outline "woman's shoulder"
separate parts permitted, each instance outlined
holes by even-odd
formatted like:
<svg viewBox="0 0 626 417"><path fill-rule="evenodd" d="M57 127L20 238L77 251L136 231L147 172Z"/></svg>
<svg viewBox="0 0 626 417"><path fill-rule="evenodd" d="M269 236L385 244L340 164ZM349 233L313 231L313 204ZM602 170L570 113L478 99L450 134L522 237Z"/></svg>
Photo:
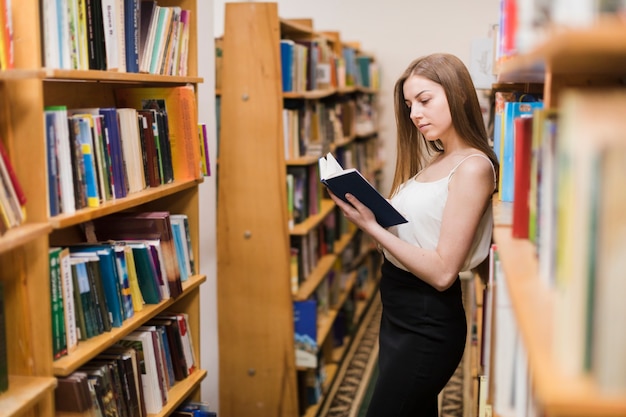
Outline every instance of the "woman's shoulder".
<svg viewBox="0 0 626 417"><path fill-rule="evenodd" d="M473 149L469 152L459 161L451 172L451 176L456 173L461 174L465 177L485 178L491 178L495 181L496 176L495 173L495 168L493 163L485 153L477 149Z"/></svg>

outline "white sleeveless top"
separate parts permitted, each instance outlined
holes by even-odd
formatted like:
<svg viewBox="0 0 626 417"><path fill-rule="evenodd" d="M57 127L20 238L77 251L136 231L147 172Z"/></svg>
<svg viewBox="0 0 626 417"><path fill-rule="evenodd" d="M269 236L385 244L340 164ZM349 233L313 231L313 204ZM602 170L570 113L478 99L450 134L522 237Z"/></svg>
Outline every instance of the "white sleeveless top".
<svg viewBox="0 0 626 417"><path fill-rule="evenodd" d="M404 241L428 250L435 250L438 243L443 213L448 194L448 184L458 167L467 159L474 156L483 157L490 162L494 175L494 191L496 178L495 169L489 158L482 154L471 154L459 162L451 171L448 176L434 182L420 182L415 180L418 174L403 184L391 200L392 205L407 218L408 222L387 229ZM480 221L469 252L461 270L465 271L473 268L480 264L488 255L491 242L493 221L492 210L493 205L489 204ZM407 271L407 268L391 255L388 251L384 250L385 257L397 267Z"/></svg>

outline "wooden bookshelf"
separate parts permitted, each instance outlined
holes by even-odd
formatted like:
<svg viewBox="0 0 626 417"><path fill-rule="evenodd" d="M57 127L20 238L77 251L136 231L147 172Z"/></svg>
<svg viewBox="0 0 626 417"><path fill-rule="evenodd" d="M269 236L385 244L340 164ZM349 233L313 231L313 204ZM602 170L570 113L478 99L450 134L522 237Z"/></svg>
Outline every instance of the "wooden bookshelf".
<svg viewBox="0 0 626 417"><path fill-rule="evenodd" d="M495 203L494 207L495 225L494 237L502 264L516 324L526 349L530 372L532 376L533 393L542 415L563 417L618 416L626 415L626 392L620 392L610 395L602 391L589 375L574 376L565 374L558 366L552 344L554 330L555 290L539 277L539 269L535 246L529 240L512 238L510 204ZM626 24L615 18L603 18L590 27L577 29L569 28L556 28L550 31L543 42L527 53L507 60L499 67L498 83L539 83L543 85L545 108L559 108L559 96L565 89L623 88L623 80L626 73Z"/></svg>
<svg viewBox="0 0 626 417"><path fill-rule="evenodd" d="M54 362L53 355L49 258L48 252L57 237L72 236L71 230L90 220L121 211L165 210L188 215L195 261L199 264L199 226L198 187L203 178L174 183L150 189L104 204L97 208L80 210L70 215L48 216L44 106L62 104L72 107L102 107L115 105L114 90L119 87L142 86L174 87L191 84L195 87L204 81L198 76L196 31L198 22L196 0L158 0L160 6L177 6L191 10L188 69L188 76L169 76L103 71L62 70L44 67L42 62L43 50L42 29L40 25L41 1L11 2L15 53L15 68L0 72L0 138L5 146L28 200L26 204L27 222L0 236L0 280L4 285L6 314L6 344L8 358L9 390L0 395L0 414L4 416L20 416L47 417L55 415L54 391L58 377L69 374L161 311L166 310L187 313L196 359L200 362L200 285L206 280L206 276L196 275L183 284L184 293L175 299L166 300L155 306L150 305L112 331L79 343L77 350ZM190 377L175 384L169 392L169 401L159 416L167 416L186 399L199 399L199 386L207 372L199 367Z"/></svg>
<svg viewBox="0 0 626 417"><path fill-rule="evenodd" d="M547 107L558 105L558 94L564 88L574 86L580 87L618 85L626 67L626 25L617 18L606 18L600 20L591 27L583 29L554 28L545 41L528 53L508 59L501 64L498 73L498 83L537 83L544 84L544 99Z"/></svg>
<svg viewBox="0 0 626 417"><path fill-rule="evenodd" d="M333 44L333 50L341 50L339 35L314 31L312 19L280 19L277 3L256 3L226 3L222 81L220 90L221 110L221 130L218 190L218 300L220 360L220 412L225 415L251 415L273 417L290 417L315 414L319 404L313 405L301 413L303 404L299 404L298 373L306 370L296 367L295 355L293 302L311 298L356 237L355 229L345 228L335 243L333 252L323 255L300 285L299 291L292 295L290 279L290 239L302 239L323 225L326 219L338 213L331 199L322 199L318 211L290 229L287 202L287 168L317 166L319 155L286 158L283 122L284 103L306 103L336 100L347 94L376 94L372 89L360 91L358 87L317 89L295 93L282 92L280 41L282 37L301 39L326 39ZM328 314L318 316L317 340L326 364L327 388L339 365L331 348L332 330L340 311L357 286L356 272L347 281L337 304L330 306ZM366 141L373 138L340 137L332 147L349 146L358 140ZM367 297L375 296L372 290Z"/></svg>

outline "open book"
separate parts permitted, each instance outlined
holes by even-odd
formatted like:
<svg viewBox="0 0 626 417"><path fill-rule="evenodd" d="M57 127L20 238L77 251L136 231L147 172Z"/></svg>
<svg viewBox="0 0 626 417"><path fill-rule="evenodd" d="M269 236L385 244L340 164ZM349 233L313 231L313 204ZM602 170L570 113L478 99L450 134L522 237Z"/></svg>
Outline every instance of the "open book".
<svg viewBox="0 0 626 417"><path fill-rule="evenodd" d="M320 178L322 183L334 194L346 202L345 194L349 193L353 195L373 212L378 223L385 228L395 225L408 222L362 175L357 169L343 169L331 153L326 154L328 155L319 158Z"/></svg>

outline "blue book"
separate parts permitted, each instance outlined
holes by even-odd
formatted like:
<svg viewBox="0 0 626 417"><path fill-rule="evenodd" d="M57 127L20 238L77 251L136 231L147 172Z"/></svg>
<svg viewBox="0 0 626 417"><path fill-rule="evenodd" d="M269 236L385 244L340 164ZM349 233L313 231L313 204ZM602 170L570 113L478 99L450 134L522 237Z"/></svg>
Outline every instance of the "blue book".
<svg viewBox="0 0 626 417"><path fill-rule="evenodd" d="M295 332L296 366L300 367L313 368L317 368L317 354L318 350L317 339L317 302L312 299L301 301L294 301L294 324Z"/></svg>
<svg viewBox="0 0 626 417"><path fill-rule="evenodd" d="M174 244L178 262L178 266L180 271L180 278L182 282L186 281L189 277L189 268L187 267L185 253L184 245L183 241L182 232L179 224L171 222Z"/></svg>
<svg viewBox="0 0 626 417"><path fill-rule="evenodd" d="M291 40L285 39L280 40L281 67L282 79L282 92L291 92L295 89L293 87L294 59L294 50L295 42Z"/></svg>
<svg viewBox="0 0 626 417"><path fill-rule="evenodd" d="M347 192L355 196L358 200L369 208L374 214L378 223L385 228L399 224L406 223L409 221L395 209L386 198L381 195L367 180L357 169L343 169L335 157L330 152L326 156L319 158L319 169L321 182L334 194L346 202L349 203L345 196Z"/></svg>
<svg viewBox="0 0 626 417"><path fill-rule="evenodd" d="M127 196L126 179L121 139L118 120L117 109L113 107L109 108L100 108L99 111L104 118L105 136L110 149L113 180L113 194L115 198L121 198Z"/></svg>
<svg viewBox="0 0 626 417"><path fill-rule="evenodd" d="M87 252L96 253L100 260L100 270L101 278L104 289L105 298L111 321L112 327L121 327L124 320L124 315L121 296L122 291L120 285L117 269L114 249L108 245L86 245L82 246L71 246L69 251L73 254L78 254L81 252Z"/></svg>
<svg viewBox="0 0 626 417"><path fill-rule="evenodd" d="M502 159L500 163L501 186L499 192L501 201L506 202L512 202L514 194L514 151L515 147L514 126L514 119L525 114L531 115L535 109L543 108L543 102L534 101L532 102L506 102L504 105L504 110L502 122L503 135L502 148Z"/></svg>
<svg viewBox="0 0 626 417"><path fill-rule="evenodd" d="M120 281L120 285L122 289L121 297L122 299L122 305L125 318L129 318L134 316L134 312L131 293L128 271L128 267L126 259L126 253L122 250L114 250L115 254L117 270Z"/></svg>
<svg viewBox="0 0 626 417"><path fill-rule="evenodd" d="M126 71L130 73L139 73L139 49L140 21L140 0L124 0L124 21L125 26L124 30L126 47L125 48Z"/></svg>
<svg viewBox="0 0 626 417"><path fill-rule="evenodd" d="M94 208L100 206L100 197L98 189L98 184L94 151L92 131L93 131L93 120L90 115L75 115L70 117L74 127L77 141L82 155L85 174L85 186L87 201L87 206Z"/></svg>

